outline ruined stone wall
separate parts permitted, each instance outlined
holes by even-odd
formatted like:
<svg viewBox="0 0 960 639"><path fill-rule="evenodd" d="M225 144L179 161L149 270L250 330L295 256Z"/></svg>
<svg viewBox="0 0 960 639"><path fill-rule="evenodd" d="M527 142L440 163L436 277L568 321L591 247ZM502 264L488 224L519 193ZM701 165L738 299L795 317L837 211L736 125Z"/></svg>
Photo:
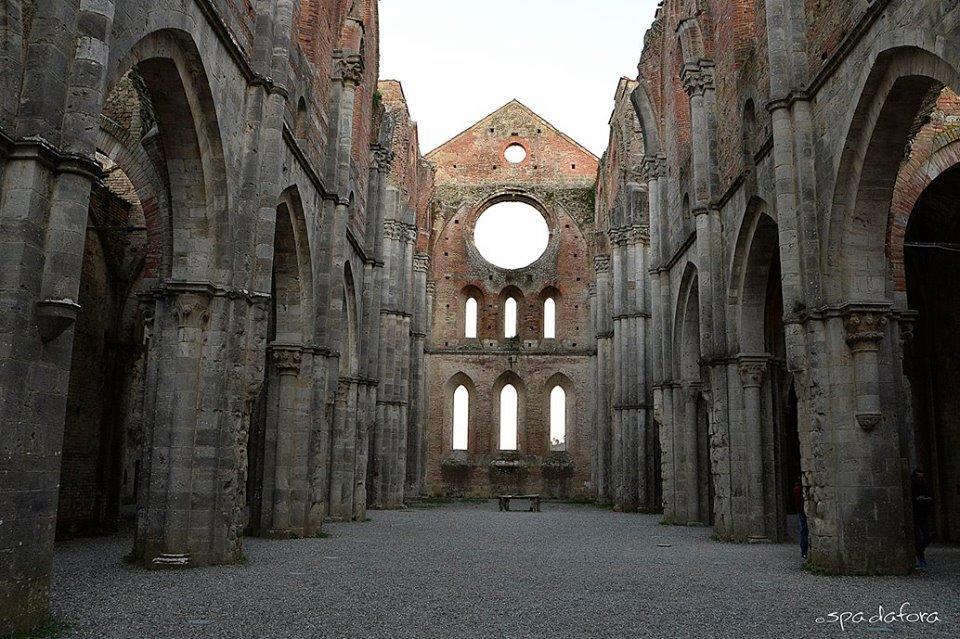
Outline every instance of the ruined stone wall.
<svg viewBox="0 0 960 639"><path fill-rule="evenodd" d="M427 159L436 166L436 200L430 249L431 321L427 343L427 454L426 493L488 495L498 492L537 491L556 497L586 497L592 495L589 412L590 398L585 389L595 352L590 327L588 288L593 279L592 266L594 187L598 165L595 157L515 100L428 154ZM484 261L473 244L473 229L478 217L493 203L511 200L525 202L537 208L547 221L551 235L545 254L527 268L506 271ZM513 383L520 395L519 450L500 451L497 437L499 392L505 383ZM463 380L470 388L470 450L452 451L452 395L458 385L450 380ZM557 383L567 391L567 451L550 451L547 395ZM518 337L510 340L503 337L503 304L508 294L518 298ZM477 339L464 339L464 304L469 293L479 300ZM543 339L543 301L552 294L557 302L556 339ZM502 155L510 144L521 144L528 153L522 162L512 165Z"/></svg>
<svg viewBox="0 0 960 639"><path fill-rule="evenodd" d="M667 521L714 523L720 538L782 537L791 412L786 397L795 390L804 484L813 539L813 564L841 572L904 571L909 565L909 512L906 470L911 464L912 419L904 399L911 392L899 364L904 352L898 336L909 330L910 314L903 292L902 251L895 250L923 184L901 174L904 150L929 144L923 121L943 84L951 84L958 60L933 40L955 40L956 9L939 3L881 0L869 3L778 0L767 2L667 0L646 36L633 101L644 132L646 180L650 211L654 410L662 424L664 507ZM783 297L783 328L760 313L771 290ZM702 424L709 423L710 467L698 469L696 446ZM770 337L771 326L783 335L786 346L782 359ZM709 513L700 505L707 487L713 497ZM917 158L909 157L903 167L915 175ZM945 157L933 175L951 165Z"/></svg>
<svg viewBox="0 0 960 639"><path fill-rule="evenodd" d="M102 532L117 527L122 504L137 508L133 560L145 566L231 563L240 559L243 532L285 537L312 536L325 518L364 519L367 502L369 435L376 421L380 363L380 305L385 257L379 237L384 224L391 140L375 90L379 58L376 2L158 0L132 3L7 3L0 11L3 96L0 112L0 255L0 336L11 348L0 355L4 400L0 548L9 559L0 578L0 634L29 629L45 619L59 491L64 532Z"/></svg>
<svg viewBox="0 0 960 639"><path fill-rule="evenodd" d="M637 82L622 77L615 92L608 147L601 160L598 178L596 206L596 259L597 281L591 297L598 350L596 378L593 382L598 404L594 417L594 472L598 483L597 498L612 501L616 509L630 511L660 509L660 458L658 424L653 420L652 389L648 353L651 345L649 337L650 299L648 271L649 255L649 221L647 209L648 194L643 180L644 152L643 131L631 101L631 93L637 89Z"/></svg>

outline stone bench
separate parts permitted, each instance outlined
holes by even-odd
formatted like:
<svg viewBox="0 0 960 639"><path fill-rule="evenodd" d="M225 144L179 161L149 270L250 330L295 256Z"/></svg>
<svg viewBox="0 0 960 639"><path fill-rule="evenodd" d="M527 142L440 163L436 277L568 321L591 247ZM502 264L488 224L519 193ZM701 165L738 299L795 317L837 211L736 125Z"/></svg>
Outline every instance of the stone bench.
<svg viewBox="0 0 960 639"><path fill-rule="evenodd" d="M510 511L510 500L528 500L530 504L529 512L540 512L540 502L541 498L539 494L532 494L530 495L501 495L498 497L499 507L499 511Z"/></svg>

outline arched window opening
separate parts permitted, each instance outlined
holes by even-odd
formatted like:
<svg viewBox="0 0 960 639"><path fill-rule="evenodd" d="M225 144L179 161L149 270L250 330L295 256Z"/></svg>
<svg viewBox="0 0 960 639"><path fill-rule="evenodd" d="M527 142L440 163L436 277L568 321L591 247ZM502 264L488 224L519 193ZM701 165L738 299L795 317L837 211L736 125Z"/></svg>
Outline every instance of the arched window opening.
<svg viewBox="0 0 960 639"><path fill-rule="evenodd" d="M556 335L556 304L553 298L547 298L544 303L544 339L555 339Z"/></svg>
<svg viewBox="0 0 960 639"><path fill-rule="evenodd" d="M453 411L453 450L468 450L469 446L469 391L464 385L460 385L456 390L454 394Z"/></svg>
<svg viewBox="0 0 960 639"><path fill-rule="evenodd" d="M518 396L516 388L513 385L509 384L504 386L500 393L500 450L509 451L517 450L518 446Z"/></svg>
<svg viewBox="0 0 960 639"><path fill-rule="evenodd" d="M550 394L550 451L564 451L566 448L566 394L563 388L559 385L554 387Z"/></svg>
<svg viewBox="0 0 960 639"><path fill-rule="evenodd" d="M504 337L509 339L517 336L518 316L518 305L515 298L511 297L504 302Z"/></svg>
<svg viewBox="0 0 960 639"><path fill-rule="evenodd" d="M477 337L478 309L478 303L476 299L472 297L467 300L465 306L465 338L472 339Z"/></svg>

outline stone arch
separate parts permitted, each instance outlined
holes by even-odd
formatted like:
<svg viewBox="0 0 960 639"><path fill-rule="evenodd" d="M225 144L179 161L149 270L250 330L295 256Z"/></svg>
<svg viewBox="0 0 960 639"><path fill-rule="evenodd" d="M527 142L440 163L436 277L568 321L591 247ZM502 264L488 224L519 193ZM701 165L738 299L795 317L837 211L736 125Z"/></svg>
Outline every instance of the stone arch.
<svg viewBox="0 0 960 639"><path fill-rule="evenodd" d="M681 280L674 324L674 354L673 363L676 368L674 372L676 380L691 381L701 380L700 369L700 318L698 272L696 267L692 262L688 262Z"/></svg>
<svg viewBox="0 0 960 639"><path fill-rule="evenodd" d="M691 64L697 64L706 57L706 52L704 39L700 23L698 14L693 14L688 17L680 21L677 27L677 36L682 54L682 60L684 65Z"/></svg>
<svg viewBox="0 0 960 639"><path fill-rule="evenodd" d="M638 85L631 93L631 102L640 124L645 153L649 157L655 157L663 153L661 145L658 125L659 121L648 94L645 82L641 79Z"/></svg>
<svg viewBox="0 0 960 639"><path fill-rule="evenodd" d="M169 269L163 276L192 281L206 280L218 282L228 281L233 259L230 242L224 240L231 237L230 208L223 149L216 107L199 50L190 34L179 29L163 29L148 34L135 44L114 71L110 89L131 69L135 69L151 99L156 115L161 150L169 186L171 239L169 251L171 258Z"/></svg>
<svg viewBox="0 0 960 639"><path fill-rule="evenodd" d="M915 46L901 46L886 50L879 54L869 72L848 129L826 231L825 253L822 260L828 299L870 303L889 303L893 294L891 271L887 258L887 225L894 190L903 155L890 149L905 149L913 133L916 119L930 94L946 86L956 90L960 85L960 74L944 58Z"/></svg>
<svg viewBox="0 0 960 639"><path fill-rule="evenodd" d="M276 211L276 225L274 251L274 306L276 315L275 340L294 343L312 343L314 327L312 319L315 315L312 260L306 219L299 191L294 185L282 192Z"/></svg>
<svg viewBox="0 0 960 639"><path fill-rule="evenodd" d="M356 377L359 372L359 336L360 332L358 310L357 293L351 264L346 262L343 270L341 328L340 359L340 377Z"/></svg>
<svg viewBox="0 0 960 639"><path fill-rule="evenodd" d="M491 390L492 420L490 451L500 452L500 429L501 393L506 385L511 385L517 390L517 453L528 450L529 443L527 440L525 424L526 410L526 386L523 380L516 372L508 370L503 373L495 380Z"/></svg>
<svg viewBox="0 0 960 639"><path fill-rule="evenodd" d="M773 260L779 253L779 235L776 220L769 214L767 204L759 198L753 198L745 211L736 243L728 279L730 283L729 300L737 308L736 337L740 351L758 354L766 351L764 342L767 293L771 275L780 276L773 267Z"/></svg>
<svg viewBox="0 0 960 639"><path fill-rule="evenodd" d="M101 115L97 150L115 164L126 175L133 187L142 209L148 244L144 267L144 276L152 278L162 277L164 273L170 273L172 260L172 239L170 199L166 186L166 172L161 173L156 162L142 140L136 139L130 130L122 127L112 120Z"/></svg>

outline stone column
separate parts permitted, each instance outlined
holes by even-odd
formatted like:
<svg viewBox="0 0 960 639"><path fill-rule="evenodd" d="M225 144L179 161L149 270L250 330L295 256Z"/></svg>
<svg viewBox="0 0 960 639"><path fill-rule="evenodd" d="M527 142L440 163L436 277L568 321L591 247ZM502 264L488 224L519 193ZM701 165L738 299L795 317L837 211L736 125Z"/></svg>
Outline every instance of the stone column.
<svg viewBox="0 0 960 639"><path fill-rule="evenodd" d="M595 445L596 449L596 484L598 499L602 502L612 499L611 468L611 395L610 380L613 369L611 363L613 333L611 323L612 317L610 299L611 261L609 255L600 255L595 258L596 282L596 313L595 311L597 350L597 380Z"/></svg>
<svg viewBox="0 0 960 639"><path fill-rule="evenodd" d="M277 395L278 399L275 442L272 521L269 527L271 536L280 537L303 536L306 526L302 518L305 513L294 498L292 489L302 471L296 467L296 461L299 456L295 448L298 439L295 435L298 420L296 395L301 366L302 352L300 348L281 345L272 345L270 350L277 373L278 386Z"/></svg>
<svg viewBox="0 0 960 639"><path fill-rule="evenodd" d="M764 520L765 506L763 468L763 430L761 404L761 391L769 360L767 355L751 356L742 354L739 358L739 370L743 392L744 417L747 448L748 474L747 488L749 496L750 532L748 538L752 541L763 541L768 539L765 531Z"/></svg>
<svg viewBox="0 0 960 639"><path fill-rule="evenodd" d="M411 327L410 400L408 415L407 464L405 498L420 496L426 470L423 460L426 453L426 367L425 346L428 324L426 292L427 278L429 267L429 254L419 253L414 256L413 267L414 280L413 291L413 313Z"/></svg>
<svg viewBox="0 0 960 639"><path fill-rule="evenodd" d="M844 326L846 333L846 341L851 351L854 369L856 398L855 415L857 423L866 431L874 430L882 419L880 400L880 380L879 357L880 344L888 323L888 317L886 312L873 309L864 309L850 308L844 318Z"/></svg>
<svg viewBox="0 0 960 639"><path fill-rule="evenodd" d="M701 518L699 498L701 480L699 464L698 437L698 402L702 389L702 384L698 382L688 382L682 387L683 394L685 430L683 439L685 452L685 490L687 503L686 514L686 521L687 525L703 523Z"/></svg>
<svg viewBox="0 0 960 639"><path fill-rule="evenodd" d="M19 86L22 90L5 93L0 123L12 125L0 131L0 207L0 367L0 429L4 447L0 459L0 597L0 635L28 632L47 619L48 593L56 517L65 410L85 236L91 184L101 173L94 157L114 16L114 0L93 3L59 2L33 3L30 25L6 22L4 32L10 46L3 53L3 87ZM4 19L13 19L15 14L6 9Z"/></svg>
<svg viewBox="0 0 960 639"><path fill-rule="evenodd" d="M363 398L358 396L359 377L341 378L338 363L345 358L356 357L360 366L361 353L346 353L346 337L348 328L342 322L342 286L344 267L352 250L347 235L356 90L363 77L363 59L358 53L338 51L334 53L335 80L332 101L332 117L331 138L328 143L327 175L335 193L335 205L330 208L326 234L320 253L322 262L320 296L329 306L322 311L327 321L321 324L325 340L331 353L340 354L329 361L328 389L333 396L329 448L328 509L331 519L342 521L352 519L355 489L357 444L360 437L358 419ZM354 273L355 285L362 286L365 280L363 273ZM365 310L358 307L358 314Z"/></svg>

